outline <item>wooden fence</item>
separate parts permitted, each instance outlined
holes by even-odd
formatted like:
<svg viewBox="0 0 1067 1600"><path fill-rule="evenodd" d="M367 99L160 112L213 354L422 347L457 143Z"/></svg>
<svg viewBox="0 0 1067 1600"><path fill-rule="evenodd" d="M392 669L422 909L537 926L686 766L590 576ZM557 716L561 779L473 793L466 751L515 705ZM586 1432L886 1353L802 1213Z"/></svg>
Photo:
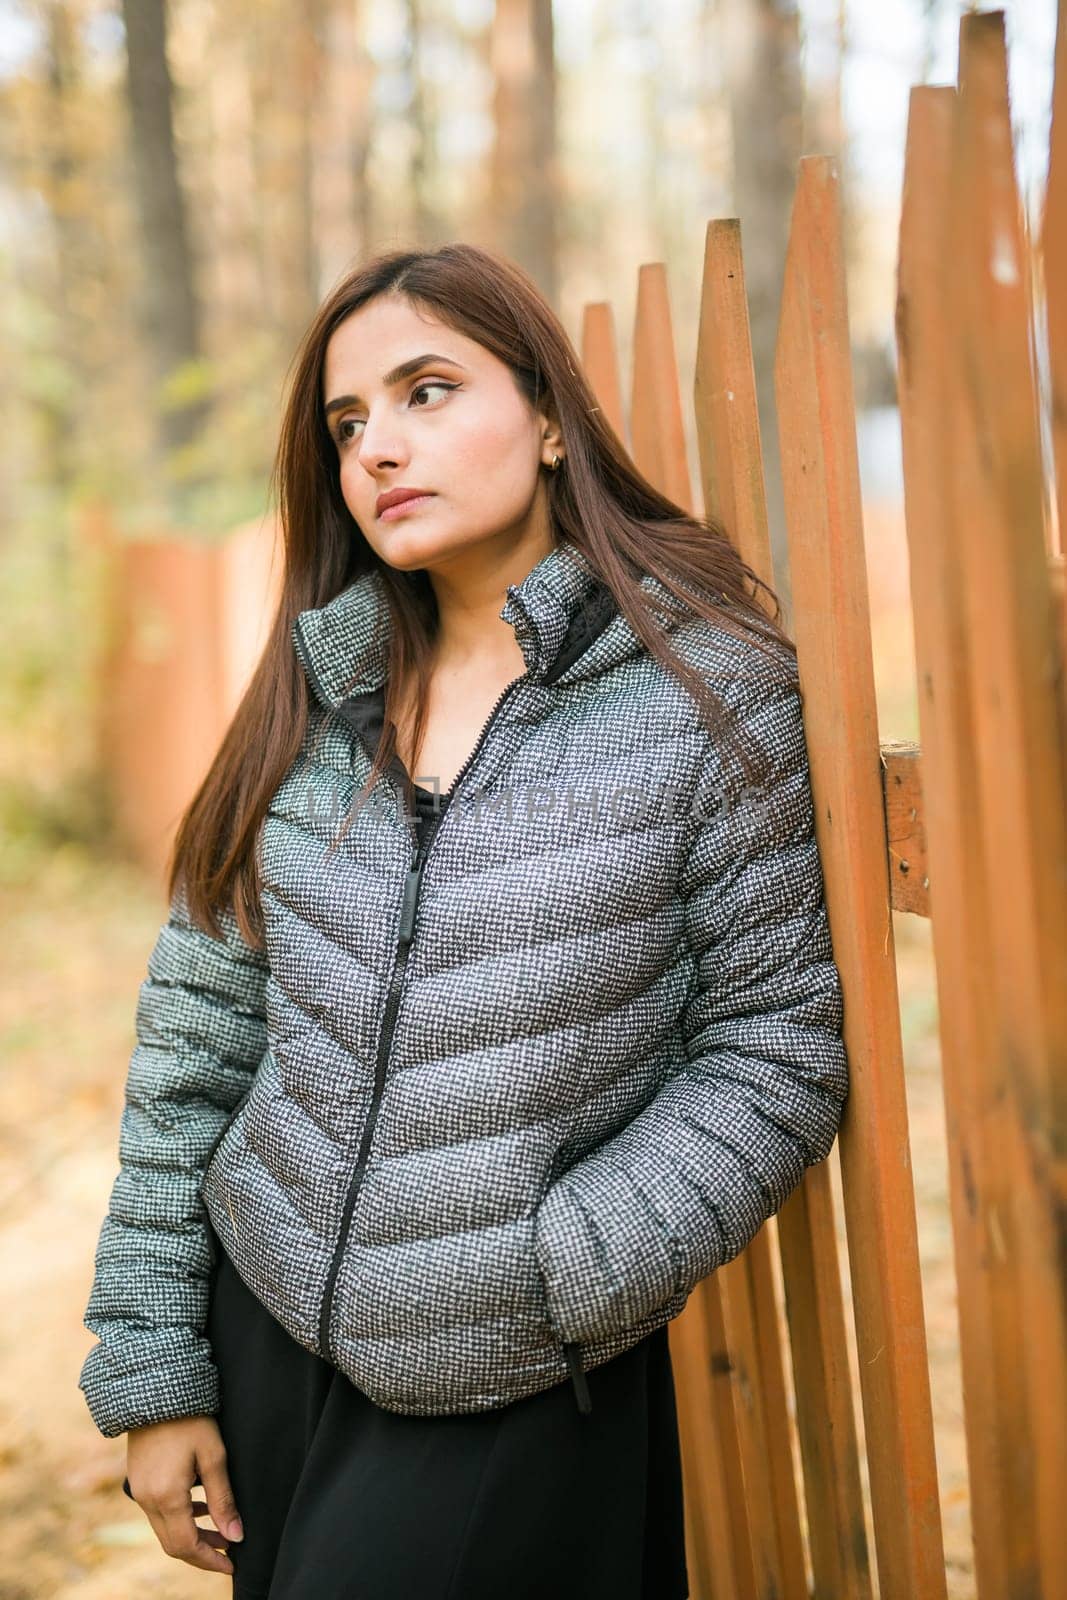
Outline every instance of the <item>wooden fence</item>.
<svg viewBox="0 0 1067 1600"><path fill-rule="evenodd" d="M100 586L106 611L96 666L97 744L117 833L137 860L162 881L178 820L208 769L265 644L268 627L278 605L282 558L274 520L244 524L219 543L192 543L171 538L122 540L105 506L95 504L85 513L82 538L105 570Z"/></svg>
<svg viewBox="0 0 1067 1600"><path fill-rule="evenodd" d="M692 1600L938 1600L946 1584L891 911L930 917L936 963L975 1577L980 1600L1064 1600L1067 1594L1067 597L1057 529L1067 525L1067 3L1061 0L1049 183L1040 247L1027 237L1014 172L1003 13L971 14L961 20L959 86L914 89L910 106L896 312L907 524L921 747L878 736L837 168L818 155L800 163L774 368L796 641L833 942L845 989L851 1094L837 1145L850 1290L844 1291L829 1162L820 1163L740 1256L704 1281L670 1328L682 1436ZM171 826L212 756L263 639L242 620L271 614L278 576L269 542L255 529L213 552L140 545L122 554L103 738L125 828L147 861L162 865ZM739 226L729 219L707 227L693 405L702 497L760 575L773 584ZM681 506L693 507L664 265L640 269L634 336L633 401L625 414L610 307L587 306L581 356L606 414L646 475ZM1044 337L1052 383L1047 420L1059 503L1048 503L1034 354ZM850 1315L859 1381L856 1396L848 1358Z"/></svg>
<svg viewBox="0 0 1067 1600"><path fill-rule="evenodd" d="M837 1143L867 1465L865 1500L828 1162L820 1163L739 1257L702 1282L670 1332L680 1404L692 1600L799 1600L802 1596L936 1600L946 1583L890 909L930 916L937 975L976 1589L982 1600L1050 1600L1067 1595L1067 613L1041 455L1031 248L1022 217L1013 162L1003 13L962 19L958 87L916 88L911 99L896 304L906 508L922 748L878 739L837 168L817 155L800 163L774 366L796 641L833 943L844 985L852 1093ZM772 583L739 225L720 220L707 228L694 402L704 508L718 514L751 566ZM608 306L586 308L582 355L604 409L647 476L681 505L690 505L690 480L664 268L652 263L639 272L630 417L624 417ZM1051 163L1042 241L1060 529L1067 525L1067 31L1061 5ZM791 1362L795 1406L787 1407L785 1362Z"/></svg>

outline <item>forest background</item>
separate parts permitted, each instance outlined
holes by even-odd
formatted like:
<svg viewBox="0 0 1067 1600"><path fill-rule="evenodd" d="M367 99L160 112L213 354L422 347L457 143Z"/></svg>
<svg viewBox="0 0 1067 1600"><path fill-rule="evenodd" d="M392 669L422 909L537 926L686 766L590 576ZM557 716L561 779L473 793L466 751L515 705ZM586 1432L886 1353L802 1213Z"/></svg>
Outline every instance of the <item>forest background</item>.
<svg viewBox="0 0 1067 1600"><path fill-rule="evenodd" d="M785 551L771 375L782 267L798 159L813 152L836 156L841 174L859 443L881 738L917 739L893 339L896 235L909 86L954 81L961 0L558 0L33 0L0 0L0 584L4 629L0 682L0 1474L0 1600L112 1600L117 1593L194 1596L210 1579L163 1556L142 1513L120 1493L125 1444L96 1434L75 1384L92 1336L81 1326L97 1235L117 1165L117 1131L138 986L163 911L162 888L118 827L99 741L102 604L90 530L103 516L119 537L217 541L264 515L286 370L315 306L348 263L385 247L466 238L514 256L557 307L576 343L586 302L612 303L626 394L638 266L666 262L684 398L691 397L705 226L715 216L741 218L775 560ZM934 984L927 922L894 912L950 1595L973 1595ZM1045 173L1055 20L1055 0L1005 0L1017 158L1029 220L1035 229Z"/></svg>

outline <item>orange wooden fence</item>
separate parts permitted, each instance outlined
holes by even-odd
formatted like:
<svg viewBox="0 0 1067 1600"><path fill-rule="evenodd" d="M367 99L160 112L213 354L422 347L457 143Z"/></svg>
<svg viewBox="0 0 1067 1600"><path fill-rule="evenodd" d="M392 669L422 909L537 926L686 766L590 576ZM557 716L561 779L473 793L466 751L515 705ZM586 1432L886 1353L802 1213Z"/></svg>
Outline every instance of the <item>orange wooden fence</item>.
<svg viewBox="0 0 1067 1600"><path fill-rule="evenodd" d="M915 89L910 109L896 307L906 508L922 748L878 738L837 168L816 155L800 163L774 365L796 640L833 942L844 985L852 1093L837 1144L860 1394L853 1396L828 1162L819 1164L741 1255L702 1283L670 1330L680 1404L692 1600L819 1596L935 1600L946 1584L904 1078L891 909L930 916L937 973L976 1591L982 1600L1056 1600L1067 1595L1067 641L1063 568L1041 455L1032 278L1044 274L1061 531L1067 484L1067 34L1061 5L1050 172L1039 259L1024 228L1013 163L1003 13L973 14L961 20L959 87ZM739 226L723 220L707 228L694 401L702 496L761 577L772 579ZM587 307L581 352L604 409L646 475L680 504L690 505L690 479L664 267L641 268L635 318L633 403L623 416L609 308ZM857 1437L856 1398L864 1420L866 1490ZM795 1406L786 1406L785 1364L791 1364Z"/></svg>
<svg viewBox="0 0 1067 1600"><path fill-rule="evenodd" d="M106 616L97 668L98 746L118 835L137 859L162 880L178 820L208 769L265 644L267 628L277 606L282 571L273 521L247 523L218 544L196 544L167 538L120 540L105 507L94 506L86 513L83 535L98 559L105 563Z"/></svg>

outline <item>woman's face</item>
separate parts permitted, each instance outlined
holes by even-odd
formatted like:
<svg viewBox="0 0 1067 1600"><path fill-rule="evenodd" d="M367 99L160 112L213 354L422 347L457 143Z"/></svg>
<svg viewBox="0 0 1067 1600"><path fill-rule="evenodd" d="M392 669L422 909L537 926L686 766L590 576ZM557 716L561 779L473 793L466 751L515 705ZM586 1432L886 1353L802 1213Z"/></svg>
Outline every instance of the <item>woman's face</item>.
<svg viewBox="0 0 1067 1600"><path fill-rule="evenodd" d="M341 490L347 507L376 553L391 566L406 570L426 567L495 536L507 550L525 534L543 535L548 531L547 499L539 468L563 452L556 428L527 405L506 365L480 345L398 296L388 295L362 306L334 330L327 347L323 373L323 395L327 423L338 454ZM398 488L423 490L429 496L385 515L378 498Z"/></svg>

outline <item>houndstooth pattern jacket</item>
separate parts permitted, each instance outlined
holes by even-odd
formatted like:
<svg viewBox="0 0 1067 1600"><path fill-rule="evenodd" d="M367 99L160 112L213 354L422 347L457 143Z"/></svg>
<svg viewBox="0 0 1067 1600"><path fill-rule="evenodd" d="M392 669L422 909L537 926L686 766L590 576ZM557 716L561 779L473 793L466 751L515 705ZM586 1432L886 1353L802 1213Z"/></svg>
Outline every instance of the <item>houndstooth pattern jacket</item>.
<svg viewBox="0 0 1067 1600"><path fill-rule="evenodd" d="M766 764L759 784L744 783L699 721L693 696L645 650L575 546L562 540L509 592L500 616L513 626L527 669L504 690L452 790L419 842L404 803L399 759L358 805L383 713L389 619L380 577L364 573L325 606L299 614L292 638L310 684L307 739L276 793L257 839L267 940L264 953L246 946L229 912L219 941L192 925L180 889L147 962L120 1126L118 1171L100 1233L85 1326L98 1336L78 1379L95 1424L106 1437L154 1421L219 1410L218 1374L205 1333L214 1250L205 1210L243 1280L298 1344L328 1359L381 1408L429 1416L494 1409L570 1377L580 1410L590 1409L585 1374L678 1315L698 1281L738 1254L833 1143L848 1094L842 994L826 917L796 665L780 650L775 661L703 619L667 623L673 649L719 693ZM327 848L349 815L355 819L339 850Z"/></svg>

